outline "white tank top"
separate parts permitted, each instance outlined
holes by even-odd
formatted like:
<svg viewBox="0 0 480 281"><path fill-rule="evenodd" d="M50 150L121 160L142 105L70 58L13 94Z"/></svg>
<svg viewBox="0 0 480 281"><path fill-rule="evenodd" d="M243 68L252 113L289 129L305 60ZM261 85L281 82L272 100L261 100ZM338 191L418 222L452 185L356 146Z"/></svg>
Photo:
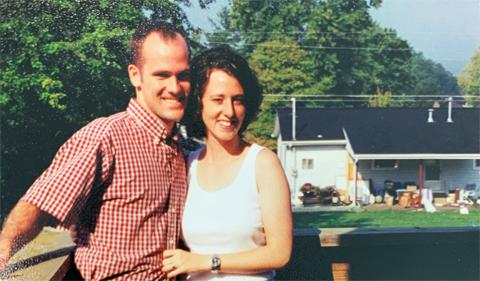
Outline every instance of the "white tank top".
<svg viewBox="0 0 480 281"><path fill-rule="evenodd" d="M206 191L199 186L197 179L197 168L198 158L204 148L191 153L188 162L189 167L188 178L189 187L182 220L182 226L183 238L191 252L202 254L222 254L240 252L259 247L254 241L253 237L258 234L258 228L263 227L256 181L255 164L257 153L264 148L253 143L248 150L238 174L230 185L215 192ZM192 280L273 280L273 272L268 272L257 274L227 274L223 273L215 274L208 272L191 274Z"/></svg>

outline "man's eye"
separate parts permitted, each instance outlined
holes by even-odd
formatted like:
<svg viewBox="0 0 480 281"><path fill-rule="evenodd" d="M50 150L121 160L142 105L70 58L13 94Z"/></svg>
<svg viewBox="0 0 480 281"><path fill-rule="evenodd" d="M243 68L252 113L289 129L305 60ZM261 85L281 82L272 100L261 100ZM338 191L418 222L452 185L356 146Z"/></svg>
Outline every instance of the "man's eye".
<svg viewBox="0 0 480 281"><path fill-rule="evenodd" d="M165 79L170 77L170 74L168 73L157 73L155 76L159 78Z"/></svg>
<svg viewBox="0 0 480 281"><path fill-rule="evenodd" d="M177 78L180 81L190 81L190 73L189 71L185 71L185 72L180 73Z"/></svg>

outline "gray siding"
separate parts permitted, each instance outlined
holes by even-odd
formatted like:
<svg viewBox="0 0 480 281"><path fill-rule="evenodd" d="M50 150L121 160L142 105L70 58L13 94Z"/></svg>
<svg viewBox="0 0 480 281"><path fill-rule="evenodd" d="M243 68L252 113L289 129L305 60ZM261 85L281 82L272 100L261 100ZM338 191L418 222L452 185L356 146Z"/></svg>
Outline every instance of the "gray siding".
<svg viewBox="0 0 480 281"><path fill-rule="evenodd" d="M473 160L452 160L448 161L441 161L441 172L442 179L445 183L447 189L453 189L456 187L465 187L466 184L470 184L475 183L480 187L480 170L473 168Z"/></svg>
<svg viewBox="0 0 480 281"><path fill-rule="evenodd" d="M418 160L408 160L400 161L398 169L372 169L372 160L366 160L364 161L359 161L359 171L362 176L362 178L366 180L371 179L374 186L383 186L385 180L389 180L401 182L418 182Z"/></svg>
<svg viewBox="0 0 480 281"><path fill-rule="evenodd" d="M414 182L418 183L418 160L400 160L398 169L372 169L371 160L359 161L359 171L363 179L372 179L374 186L383 186L385 180L389 180L403 182ZM440 166L441 172L440 179L446 192L447 191L458 187L462 188L467 184L475 183L480 187L480 170L474 169L473 166L473 160L440 160Z"/></svg>

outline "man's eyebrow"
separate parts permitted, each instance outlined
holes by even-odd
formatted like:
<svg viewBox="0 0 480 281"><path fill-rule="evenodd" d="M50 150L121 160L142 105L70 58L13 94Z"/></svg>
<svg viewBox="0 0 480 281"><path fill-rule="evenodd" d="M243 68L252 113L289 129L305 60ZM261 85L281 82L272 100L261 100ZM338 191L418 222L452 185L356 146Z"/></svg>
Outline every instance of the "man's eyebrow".
<svg viewBox="0 0 480 281"><path fill-rule="evenodd" d="M175 74L171 71L167 70L157 70L152 72L152 75L163 75L167 74L168 75L173 75ZM177 73L178 74L189 74L190 72L190 68L186 68L188 69L185 69Z"/></svg>
<svg viewBox="0 0 480 281"><path fill-rule="evenodd" d="M171 71L163 70L157 70L153 72L152 75L172 75L172 72Z"/></svg>

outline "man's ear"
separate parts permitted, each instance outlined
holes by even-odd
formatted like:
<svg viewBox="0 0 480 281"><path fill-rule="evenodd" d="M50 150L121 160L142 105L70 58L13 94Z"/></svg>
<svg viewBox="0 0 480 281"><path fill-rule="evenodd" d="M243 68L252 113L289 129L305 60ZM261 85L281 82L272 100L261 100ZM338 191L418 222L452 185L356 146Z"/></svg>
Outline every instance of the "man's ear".
<svg viewBox="0 0 480 281"><path fill-rule="evenodd" d="M136 65L132 64L131 63L128 67L128 72L130 81L133 87L135 87L136 90L141 90L138 88L142 86L141 85L142 79L140 70Z"/></svg>

